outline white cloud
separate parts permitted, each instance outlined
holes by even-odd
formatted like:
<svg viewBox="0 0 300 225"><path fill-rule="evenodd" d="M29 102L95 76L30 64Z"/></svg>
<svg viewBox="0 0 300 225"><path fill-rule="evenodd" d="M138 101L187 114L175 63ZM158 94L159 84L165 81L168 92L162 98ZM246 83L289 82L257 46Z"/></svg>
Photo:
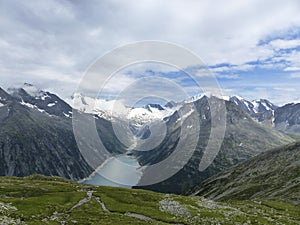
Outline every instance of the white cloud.
<svg viewBox="0 0 300 225"><path fill-rule="evenodd" d="M112 76L112 78L108 80L106 84L104 85L103 90L103 91L117 93L123 90L137 81L137 79L129 76L127 75L122 74L120 75L116 74L115 76Z"/></svg>
<svg viewBox="0 0 300 225"><path fill-rule="evenodd" d="M217 74L218 79L219 78L232 79L238 79L241 77L237 74Z"/></svg>
<svg viewBox="0 0 300 225"><path fill-rule="evenodd" d="M300 39L289 40L277 39L278 40L274 40L269 43L273 48L278 49L286 49L295 48L300 46Z"/></svg>
<svg viewBox="0 0 300 225"><path fill-rule="evenodd" d="M300 67L295 67L291 66L293 67L287 67L283 70L286 71L300 71Z"/></svg>
<svg viewBox="0 0 300 225"><path fill-rule="evenodd" d="M247 71L252 69L255 68L256 65L246 64L242 64L240 65L224 66L222 66L209 69L214 72L221 72L238 71Z"/></svg>
<svg viewBox="0 0 300 225"><path fill-rule="evenodd" d="M299 0L268 0L264 1L256 0L237 1L233 0L217 1L184 1L176 0L171 2L154 0L135 1L131 0L125 1L110 0L96 1L11 1L1 2L0 15L0 60L1 72L1 86L7 87L21 80L38 83L42 86L49 86L49 80L55 80L51 88L61 95L73 94L70 90L78 84L83 72L95 59L110 50L122 44L147 39L167 41L177 43L190 49L197 54L209 65L228 63L236 66L235 70L248 70L252 66L245 64L250 61L264 60L274 56L274 48L289 48L298 44L299 39L287 41L283 40L272 41L269 45L256 45L261 41L281 31L285 32L292 27L300 27L300 19L299 15L300 7ZM299 52L292 52L275 58L274 62L283 58L289 62L289 67L299 67ZM124 77L110 84L107 88L111 90L117 90L125 84L134 81ZM59 84L64 83L64 90Z"/></svg>
<svg viewBox="0 0 300 225"><path fill-rule="evenodd" d="M294 50L292 51L287 53L283 53L280 55L272 58L272 63L276 63L284 61L286 65L284 70L287 71L293 71L300 67L300 60L299 62L300 56L300 51Z"/></svg>

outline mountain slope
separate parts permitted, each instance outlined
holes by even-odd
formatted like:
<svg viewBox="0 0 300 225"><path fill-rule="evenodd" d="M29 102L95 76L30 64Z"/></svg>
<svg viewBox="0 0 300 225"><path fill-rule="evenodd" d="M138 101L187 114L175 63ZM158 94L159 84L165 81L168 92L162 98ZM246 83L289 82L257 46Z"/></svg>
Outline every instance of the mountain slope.
<svg viewBox="0 0 300 225"><path fill-rule="evenodd" d="M2 105L2 107L5 103L6 104L13 99L12 96L11 96L5 91L0 87L0 102Z"/></svg>
<svg viewBox="0 0 300 225"><path fill-rule="evenodd" d="M190 110L191 104L195 104L197 111L187 117L191 120L189 124L196 124L193 120L198 117L200 122L199 140L196 149L188 163L177 173L170 178L160 183L143 187L144 188L163 192L182 193L186 193L191 188L213 175L240 162L248 159L266 150L289 143L292 139L274 130L266 128L262 126L254 120L234 103L227 101L225 102L227 111L227 121L225 135L221 148L218 154L211 165L205 170L201 172L198 170L199 164L209 139L211 127L211 118L210 107L208 103L208 97L205 96L192 103L185 104L181 109L183 115ZM193 129L188 129L186 134L181 135L181 126L179 122L179 115L175 113L167 121L168 132L166 137L162 143L156 148L150 151L145 151L135 152L141 165L152 165L165 159L174 151L180 138L187 139L186 144L181 148L182 154L188 152L191 147L188 139L195 135ZM141 181L154 175L150 173L146 169ZM221 99L215 97L211 97L212 104L220 104Z"/></svg>
<svg viewBox="0 0 300 225"><path fill-rule="evenodd" d="M91 174L93 170L85 160L79 150L73 133L72 120L61 113L58 115L52 115L35 107L22 104L23 100L11 96L2 90L1 93L1 100L5 95L7 99L4 105L0 107L0 175L26 176L34 173L38 173L48 175L55 175L76 180L84 178ZM124 151L124 147L113 134L113 130L110 122L103 119L96 119L97 130L107 149L112 153L120 153ZM63 106L67 104L63 100L59 99ZM92 115L86 115L88 117L94 119Z"/></svg>
<svg viewBox="0 0 300 225"><path fill-rule="evenodd" d="M17 102L13 102L1 108L0 113L0 159L1 175L10 175L23 176L35 173L40 173L48 175L58 175L64 177L75 179L83 178L91 173L91 169L83 159L78 149L70 126L70 122L65 119L53 118L36 110L21 105Z"/></svg>
<svg viewBox="0 0 300 225"><path fill-rule="evenodd" d="M258 201L245 201L217 202L197 196L193 197L173 195L168 195L142 190L134 190L122 188L106 187L95 187L76 183L71 181L56 177L45 177L38 175L23 178L7 177L0 177L0 224L107 224L160 224L158 225L175 224L195 225L204 224L231 224L235 225L242 224L257 224L261 225L270 224L299 224L300 216L298 205L289 204L287 203L262 200Z"/></svg>
<svg viewBox="0 0 300 225"><path fill-rule="evenodd" d="M217 200L242 199L258 199L262 198L293 202L299 204L300 202L300 143L296 143L287 146L265 152L251 159L225 171L203 182L196 190L197 190L195 194L210 198Z"/></svg>

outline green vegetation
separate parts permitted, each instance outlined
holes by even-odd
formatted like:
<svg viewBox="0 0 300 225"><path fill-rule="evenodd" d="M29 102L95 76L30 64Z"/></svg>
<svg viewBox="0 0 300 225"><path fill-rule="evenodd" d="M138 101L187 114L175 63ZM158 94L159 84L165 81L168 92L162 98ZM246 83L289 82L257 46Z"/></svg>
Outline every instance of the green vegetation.
<svg viewBox="0 0 300 225"><path fill-rule="evenodd" d="M192 193L216 200L230 200L234 199L239 200L254 199L265 199L285 202L289 202L295 204L300 204L300 142L298 142L279 148L274 149L263 153L236 166L223 171L220 173L206 180L193 190Z"/></svg>
<svg viewBox="0 0 300 225"><path fill-rule="evenodd" d="M287 133L287 135L294 139L294 140L299 141L300 141L300 134L291 134Z"/></svg>
<svg viewBox="0 0 300 225"><path fill-rule="evenodd" d="M261 200L239 200L219 202L212 201L199 196L193 197L157 193L143 190L108 187L98 187L80 184L58 177L46 177L39 175L34 175L26 178L6 177L0 177L0 224L300 224L300 214L299 205L275 201Z"/></svg>

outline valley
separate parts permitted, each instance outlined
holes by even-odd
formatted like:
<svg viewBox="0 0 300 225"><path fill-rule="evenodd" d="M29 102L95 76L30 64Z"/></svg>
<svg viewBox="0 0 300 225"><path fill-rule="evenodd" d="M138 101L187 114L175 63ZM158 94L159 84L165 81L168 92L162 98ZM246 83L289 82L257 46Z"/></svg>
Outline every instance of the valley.
<svg viewBox="0 0 300 225"><path fill-rule="evenodd" d="M279 108L266 100L248 101L239 97L222 97L198 95L184 101L165 105L150 104L140 108L121 107L129 114L114 114L106 105L106 110L93 108L94 101L77 94L77 108L73 108L59 97L49 92L43 91L29 84L25 84L23 88L6 91L0 88L0 152L1 170L0 189L0 224L99 224L99 220L104 224L279 224L299 224L299 154L298 109L298 104L289 104ZM207 148L213 120L211 108L223 104L226 108L226 127L221 147L212 163L203 171L199 171L199 164ZM181 161L181 168L168 179L149 185L141 185L156 176L163 175L164 167L176 171L177 167L176 160ZM178 149L179 144L179 154L171 164L162 164L159 171L151 170L151 166L165 160ZM74 136L74 119L81 121L77 125L84 133L79 139ZM85 128L84 123L94 121L97 135L91 135L90 130ZM106 153L96 145L98 137L102 140ZM192 142L196 138L195 151L191 152ZM142 150L154 144L154 149ZM87 152L82 152L82 145L86 148ZM284 128L280 121L286 120ZM166 135L161 139L163 129Z"/></svg>

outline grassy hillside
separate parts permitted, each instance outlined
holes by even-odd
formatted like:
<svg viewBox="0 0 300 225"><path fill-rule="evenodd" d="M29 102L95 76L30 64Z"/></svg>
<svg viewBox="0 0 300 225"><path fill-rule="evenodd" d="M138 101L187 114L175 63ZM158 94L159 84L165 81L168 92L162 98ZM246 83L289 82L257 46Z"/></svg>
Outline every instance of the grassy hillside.
<svg viewBox="0 0 300 225"><path fill-rule="evenodd" d="M262 200L257 200L218 202L208 200L198 196L192 197L155 193L150 191L108 187L95 187L79 184L75 182L55 177L45 177L38 175L23 178L7 177L0 177L0 224L300 224L300 214L299 205L295 205L287 203Z"/></svg>
<svg viewBox="0 0 300 225"><path fill-rule="evenodd" d="M252 199L261 198L292 202L299 204L300 202L300 142L265 152L237 166L224 171L203 182L200 186L196 188L196 194L217 200L238 199Z"/></svg>

